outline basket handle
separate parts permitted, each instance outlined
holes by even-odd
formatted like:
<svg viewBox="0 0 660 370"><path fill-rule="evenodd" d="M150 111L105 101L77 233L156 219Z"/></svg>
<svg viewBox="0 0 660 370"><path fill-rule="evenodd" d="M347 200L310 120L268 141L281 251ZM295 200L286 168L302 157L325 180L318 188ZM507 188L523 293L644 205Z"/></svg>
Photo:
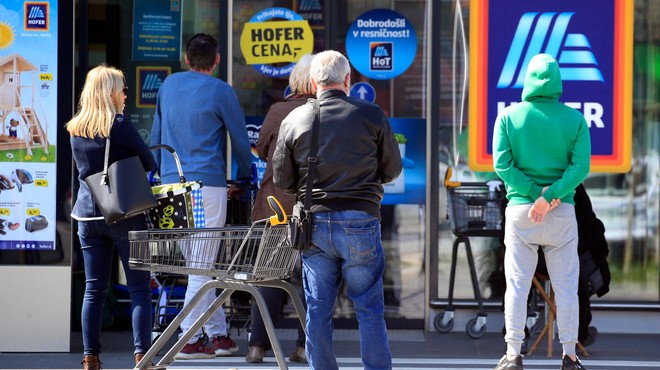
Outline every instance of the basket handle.
<svg viewBox="0 0 660 370"><path fill-rule="evenodd" d="M149 147L150 150L165 149L172 154L175 162L180 179L180 183L185 183L186 181L182 169L179 158L174 149L174 148L166 144L160 144L153 146ZM149 173L149 179L151 184L155 184L154 183L153 177L158 170L158 167Z"/></svg>

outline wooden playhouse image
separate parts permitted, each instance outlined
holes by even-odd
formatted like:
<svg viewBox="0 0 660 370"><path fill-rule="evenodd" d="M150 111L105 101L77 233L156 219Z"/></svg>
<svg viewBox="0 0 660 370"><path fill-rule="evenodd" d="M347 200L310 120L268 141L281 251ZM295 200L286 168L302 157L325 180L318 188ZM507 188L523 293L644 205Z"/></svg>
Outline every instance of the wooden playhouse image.
<svg viewBox="0 0 660 370"><path fill-rule="evenodd" d="M38 68L20 55L16 53L0 57L0 73L3 77L0 81L0 123L2 127L0 131L0 151L19 149L26 149L28 155L33 155L32 148L42 148L47 155L49 146L47 132L48 126L45 115L37 89L38 85ZM41 116L41 120L37 112L37 108Z"/></svg>

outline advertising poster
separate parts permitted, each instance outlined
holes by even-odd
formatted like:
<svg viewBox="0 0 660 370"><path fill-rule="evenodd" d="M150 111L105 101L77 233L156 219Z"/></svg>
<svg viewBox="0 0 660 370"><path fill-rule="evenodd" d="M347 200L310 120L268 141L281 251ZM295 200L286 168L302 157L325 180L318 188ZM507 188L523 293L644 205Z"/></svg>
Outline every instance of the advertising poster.
<svg viewBox="0 0 660 370"><path fill-rule="evenodd" d="M324 5L325 0L321 0L309 1L301 0L299 1L294 1L294 8L297 12L303 19L307 20L311 28L316 30L320 30L324 28L324 22L323 11L325 4Z"/></svg>
<svg viewBox="0 0 660 370"><path fill-rule="evenodd" d="M415 118L389 118L389 121L398 143L402 158L403 168L399 177L392 182L384 185L385 196L381 204L424 204L426 192L426 120Z"/></svg>
<svg viewBox="0 0 660 370"><path fill-rule="evenodd" d="M265 117L261 116L246 116L246 124L252 156L251 155L252 162L256 169L256 184L260 183L264 175L266 167L266 161L262 160L259 156L257 152L256 145L259 138L259 133ZM236 169L236 165L234 164L233 168ZM235 177L235 169L234 171L234 179Z"/></svg>
<svg viewBox="0 0 660 370"><path fill-rule="evenodd" d="M152 0L148 1L134 1L133 47L133 60L140 61L179 61L180 57L181 33L181 1L177 0Z"/></svg>
<svg viewBox="0 0 660 370"><path fill-rule="evenodd" d="M558 61L563 82L563 93L559 100L583 114L590 130L592 147L591 170L597 172L626 172L630 169L632 148L632 50L633 2L625 0L547 0L530 2L525 0L491 0L487 2L471 1L469 116L469 162L471 169L479 171L492 171L492 135L495 119L501 110L520 101L527 65L533 56L540 53L550 54Z"/></svg>
<svg viewBox="0 0 660 370"><path fill-rule="evenodd" d="M55 224L56 200L57 84L57 39L57 0L47 1L3 1L0 5L0 72L2 76L0 83L0 250L54 250L56 234Z"/></svg>

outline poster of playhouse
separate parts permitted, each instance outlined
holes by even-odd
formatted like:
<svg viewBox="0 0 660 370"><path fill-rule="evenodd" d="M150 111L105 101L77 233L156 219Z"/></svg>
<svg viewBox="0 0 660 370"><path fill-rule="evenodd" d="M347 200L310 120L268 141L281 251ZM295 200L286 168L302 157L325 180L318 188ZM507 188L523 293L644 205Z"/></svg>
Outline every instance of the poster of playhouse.
<svg viewBox="0 0 660 370"><path fill-rule="evenodd" d="M57 1L32 1L3 0L0 4L0 116L0 249L21 250L47 250L55 248L56 167L57 100Z"/></svg>

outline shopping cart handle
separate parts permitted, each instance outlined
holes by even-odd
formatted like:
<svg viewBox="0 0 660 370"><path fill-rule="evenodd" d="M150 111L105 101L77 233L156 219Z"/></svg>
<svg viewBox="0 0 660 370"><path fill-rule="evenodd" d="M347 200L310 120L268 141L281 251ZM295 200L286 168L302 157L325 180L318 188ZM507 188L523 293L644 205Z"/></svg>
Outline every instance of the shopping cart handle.
<svg viewBox="0 0 660 370"><path fill-rule="evenodd" d="M453 188L461 186L461 182L457 181L451 181L452 173L452 167L448 167L445 174L445 179L444 183L446 188Z"/></svg>
<svg viewBox="0 0 660 370"><path fill-rule="evenodd" d="M269 218L269 220L272 226L282 225L286 223L288 219L286 214L283 210L283 208L278 200L273 196L268 196L267 199L269 205L275 214Z"/></svg>
<svg viewBox="0 0 660 370"><path fill-rule="evenodd" d="M182 184L186 182L186 180L183 174L182 168L180 162L180 160L173 147L166 144L160 144L149 147L150 150L164 149L171 153L174 159L177 170L179 175L179 179ZM157 170L156 168L149 176L149 180L152 186L155 185L155 181L153 177Z"/></svg>

